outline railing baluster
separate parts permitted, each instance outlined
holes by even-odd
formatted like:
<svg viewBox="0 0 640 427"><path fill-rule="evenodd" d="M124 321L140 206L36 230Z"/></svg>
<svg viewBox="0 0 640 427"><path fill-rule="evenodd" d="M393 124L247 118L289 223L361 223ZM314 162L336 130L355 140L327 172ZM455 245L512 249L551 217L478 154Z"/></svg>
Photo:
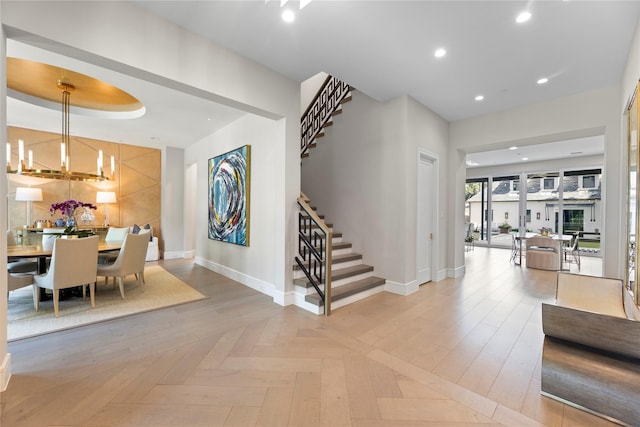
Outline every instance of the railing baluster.
<svg viewBox="0 0 640 427"><path fill-rule="evenodd" d="M349 94L351 87L347 84L329 75L314 98L312 102L302 116L301 121L301 155L305 154L317 136L322 130L323 126L329 121L334 111L338 109L344 99Z"/></svg>

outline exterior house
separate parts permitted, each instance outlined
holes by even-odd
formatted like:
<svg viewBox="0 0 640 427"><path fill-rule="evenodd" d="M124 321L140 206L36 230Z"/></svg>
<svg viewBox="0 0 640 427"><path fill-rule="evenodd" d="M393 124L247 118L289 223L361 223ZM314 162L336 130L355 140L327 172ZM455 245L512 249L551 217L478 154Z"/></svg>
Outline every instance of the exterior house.
<svg viewBox="0 0 640 427"><path fill-rule="evenodd" d="M561 221L563 234L578 232L592 236L599 235L601 227L601 184L600 175L591 173L584 175L563 176L561 187L559 177L535 177L527 179L526 192L526 232L537 232L542 228L551 229L555 234L560 232L559 224ZM499 225L507 223L518 232L519 204L519 179L494 181L494 187L491 193L492 207L490 216L482 204L487 197L479 193L467 199L466 220L474 225L474 230L497 233ZM559 215L560 186L562 190L563 210L562 220Z"/></svg>
<svg viewBox="0 0 640 427"><path fill-rule="evenodd" d="M433 280L464 275L464 185L466 177L465 153L487 146L508 145L512 141L531 143L589 133L606 136L602 188L606 198L598 226L607 236L602 242L605 276L621 277L624 266L624 221L626 205L623 188L625 143L622 134L626 104L640 76L640 29L636 33L625 72L619 84L550 101L450 123L407 95L382 103L359 92L338 124L301 172L299 146L300 84L151 14L129 2L75 2L72 8L61 7L59 2L3 1L0 5L1 38L0 49L0 77L4 79L7 40L14 40L87 62L94 63L237 108L246 113L234 123L182 150L166 142L162 147L162 223L165 257L194 257L195 262L271 296L276 304L293 304L292 265L296 245L297 199L302 188L340 226L351 231L355 249L366 250L366 257L387 280L389 291L407 295L417 289L417 203L420 187L418 177L421 159L428 157L435 168L431 177L433 217ZM236 247L209 240L206 233L207 159L237 147L239 142L252 145L251 248ZM6 388L11 368L4 328L0 328L0 389ZM6 176L1 175L0 197L6 198ZM536 211L553 202L553 198L536 201ZM1 134L6 135L6 112L0 116ZM0 317L6 318L6 301L0 304ZM0 223L7 224L5 211L0 213ZM0 96L8 96L3 84ZM0 294L7 283L0 283ZM339 145L335 141L350 141Z"/></svg>

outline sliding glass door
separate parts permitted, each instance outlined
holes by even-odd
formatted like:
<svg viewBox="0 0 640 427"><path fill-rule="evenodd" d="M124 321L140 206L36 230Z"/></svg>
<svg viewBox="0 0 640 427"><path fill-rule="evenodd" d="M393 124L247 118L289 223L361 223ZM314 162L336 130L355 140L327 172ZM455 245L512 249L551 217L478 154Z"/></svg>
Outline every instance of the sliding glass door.
<svg viewBox="0 0 640 427"><path fill-rule="evenodd" d="M477 232L475 240L479 243L497 247L511 247L513 234L540 233L544 228L555 234L570 234L578 238L581 252L588 255L600 255L601 223L601 169L565 170L470 179L467 182L466 219Z"/></svg>

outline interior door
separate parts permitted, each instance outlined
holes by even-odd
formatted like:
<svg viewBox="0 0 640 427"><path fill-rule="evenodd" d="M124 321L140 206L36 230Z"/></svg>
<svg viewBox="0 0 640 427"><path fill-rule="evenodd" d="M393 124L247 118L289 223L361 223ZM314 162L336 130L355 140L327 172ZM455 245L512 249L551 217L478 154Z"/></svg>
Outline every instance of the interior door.
<svg viewBox="0 0 640 427"><path fill-rule="evenodd" d="M417 176L418 176L417 190L417 224L416 279L418 284L422 284L432 280L434 217L434 210L436 206L436 189L434 160L422 154L419 156Z"/></svg>

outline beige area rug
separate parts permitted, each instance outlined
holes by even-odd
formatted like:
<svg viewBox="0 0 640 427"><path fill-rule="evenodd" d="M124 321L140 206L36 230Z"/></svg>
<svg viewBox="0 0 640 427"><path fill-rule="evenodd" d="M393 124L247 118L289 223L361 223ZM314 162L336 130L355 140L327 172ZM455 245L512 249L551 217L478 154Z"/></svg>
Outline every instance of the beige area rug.
<svg viewBox="0 0 640 427"><path fill-rule="evenodd" d="M95 308L91 308L89 294L85 300L80 297L75 297L59 302L59 317L55 318L53 300L41 301L39 311L34 312L32 286L26 287L10 292L8 303L8 320L7 337L9 341L30 337L143 312L207 298L204 295L158 266L147 266L144 273L146 283L139 287L134 275L127 276L124 286L125 292L125 300L121 299L118 286L113 288L111 280L106 287L103 278L99 278L95 301Z"/></svg>

